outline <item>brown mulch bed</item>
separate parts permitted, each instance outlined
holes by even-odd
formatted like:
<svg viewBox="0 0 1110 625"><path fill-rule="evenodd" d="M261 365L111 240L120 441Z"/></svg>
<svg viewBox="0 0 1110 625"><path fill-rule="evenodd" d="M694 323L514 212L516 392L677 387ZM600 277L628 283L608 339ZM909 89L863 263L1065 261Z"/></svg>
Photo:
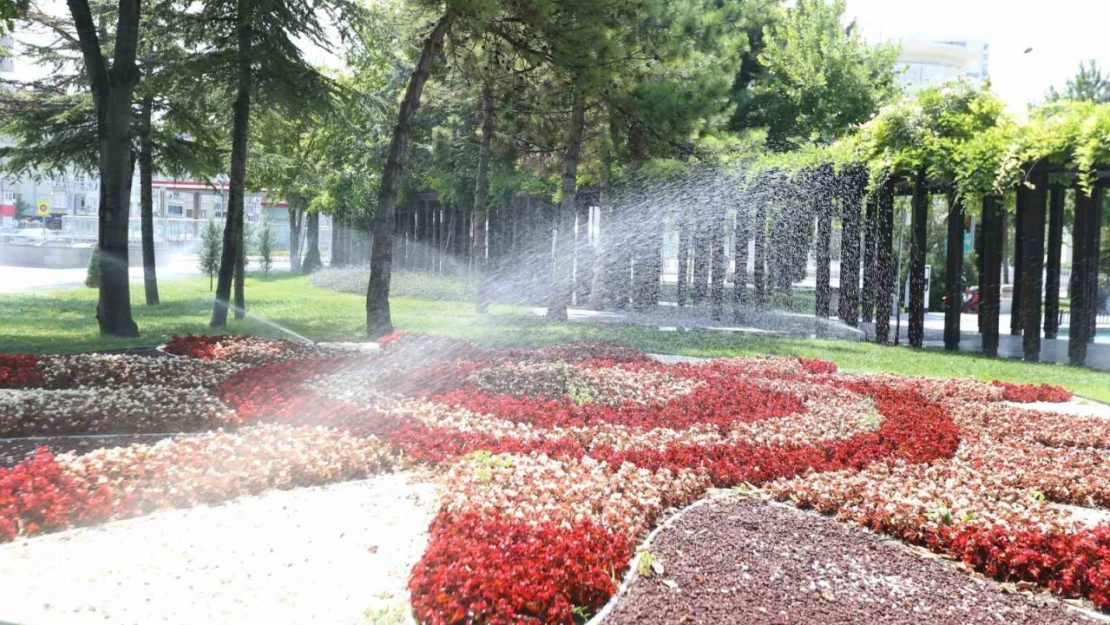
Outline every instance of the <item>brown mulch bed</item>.
<svg viewBox="0 0 1110 625"><path fill-rule="evenodd" d="M650 549L663 565L663 573L635 580L605 621L605 625L702 624L797 625L884 624L972 625L977 624L1034 625L1093 624L1098 621L1083 615L1048 596L1005 592L997 582L973 578L948 563L922 557L905 545L859 528L790 508L755 502L725 500L696 507L658 534Z"/></svg>

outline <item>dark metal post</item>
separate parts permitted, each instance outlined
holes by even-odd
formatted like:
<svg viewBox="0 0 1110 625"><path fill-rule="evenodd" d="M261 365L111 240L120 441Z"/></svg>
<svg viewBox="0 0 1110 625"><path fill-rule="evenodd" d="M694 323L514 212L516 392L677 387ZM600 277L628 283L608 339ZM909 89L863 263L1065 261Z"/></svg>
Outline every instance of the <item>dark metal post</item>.
<svg viewBox="0 0 1110 625"><path fill-rule="evenodd" d="M895 282L892 252L894 211L893 181L888 181L881 186L877 192L876 206L877 214L876 259L875 322L875 339L877 343L885 345L889 343L892 290Z"/></svg>
<svg viewBox="0 0 1110 625"><path fill-rule="evenodd" d="M949 208L947 220L946 281L946 295L944 337L945 349L952 351L959 350L961 317L963 298L963 252L964 208L962 199L953 192L948 197Z"/></svg>
<svg viewBox="0 0 1110 625"><path fill-rule="evenodd" d="M863 194L863 186L866 182L865 174L854 171L845 177L849 189L842 195L841 207L842 229L838 313L841 320L850 327L858 327L860 296L859 290L860 270L860 224L861 202Z"/></svg>
<svg viewBox="0 0 1110 625"><path fill-rule="evenodd" d="M1023 360L1037 363L1040 359L1041 340L1040 336L1041 322L1042 283L1046 205L1048 197L1047 188L1047 176L1042 167L1034 167L1029 176L1029 183L1034 186L1023 185L1018 188L1019 203L1023 206L1022 218L1023 244L1023 270L1021 276L1021 294L1020 306L1022 322L1023 348Z"/></svg>
<svg viewBox="0 0 1110 625"><path fill-rule="evenodd" d="M1050 199L1048 237L1048 251L1045 282L1045 310L1044 331L1046 339L1056 339L1059 326L1059 306L1063 218L1066 188L1058 185L1050 187Z"/></svg>
<svg viewBox="0 0 1110 625"><path fill-rule="evenodd" d="M767 213L766 202L762 199L757 199L755 217L752 231L754 236L754 254L753 280L755 299L755 307L759 310L765 310L767 305L766 292L767 281L766 274L767 228Z"/></svg>
<svg viewBox="0 0 1110 625"><path fill-rule="evenodd" d="M866 200L866 211L864 229L863 271L863 290L861 298L861 314L863 322L871 322L874 318L876 278L876 254L877 214L876 201L874 195Z"/></svg>
<svg viewBox="0 0 1110 625"><path fill-rule="evenodd" d="M1022 277L1024 269L1024 257L1023 247L1025 235L1023 218L1025 197L1022 193L1016 193L1015 214L1013 219L1014 229L1014 269L1011 282L1012 286L1011 320L1010 327L1011 335L1020 336L1022 331L1021 308L1020 303L1022 299Z"/></svg>
<svg viewBox="0 0 1110 625"><path fill-rule="evenodd" d="M1073 258L1070 289L1069 362L1074 365L1084 365L1087 353L1088 334L1090 330L1089 316L1090 249L1091 239L1089 232L1092 221L1091 216L1094 199L1090 197L1081 189L1075 191L1075 216L1073 228Z"/></svg>
<svg viewBox="0 0 1110 625"><path fill-rule="evenodd" d="M981 329L983 354L989 357L996 357L999 343L999 324L1002 264L1003 260L1003 227L1002 206L1003 198L994 196L984 196L982 202L981 244L983 257L983 272L981 276L981 294L982 324Z"/></svg>
<svg viewBox="0 0 1110 625"><path fill-rule="evenodd" d="M819 192L816 201L817 226L816 249L816 306L815 315L820 318L828 318L831 298L830 269L831 258L830 253L832 218L832 211L831 202Z"/></svg>
<svg viewBox="0 0 1110 625"><path fill-rule="evenodd" d="M911 347L922 348L924 335L924 316L927 304L924 300L925 286L925 259L929 198L924 170L917 172L914 183L912 202L911 233L910 296L909 307L909 340Z"/></svg>

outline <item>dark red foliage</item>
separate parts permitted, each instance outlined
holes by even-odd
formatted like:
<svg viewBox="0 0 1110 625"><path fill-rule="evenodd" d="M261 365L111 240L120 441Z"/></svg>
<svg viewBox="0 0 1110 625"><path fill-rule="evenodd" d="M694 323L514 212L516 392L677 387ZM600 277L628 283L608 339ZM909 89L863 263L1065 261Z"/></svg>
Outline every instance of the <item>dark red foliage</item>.
<svg viewBox="0 0 1110 625"><path fill-rule="evenodd" d="M973 529L957 533L951 540L950 552L979 571L1001 581L1025 581L1047 586L1058 594L1069 597L1087 597L1100 609L1110 608L1110 526L1104 525L1094 529L1069 534L1054 532L1015 531L999 527L987 530Z"/></svg>
<svg viewBox="0 0 1110 625"><path fill-rule="evenodd" d="M573 624L575 607L596 613L616 590L615 578L621 575L632 555L632 549L627 539L588 522L575 523L570 529L546 523L534 526L497 515L470 512L456 515L441 513L430 526L431 537L425 554L414 568L409 583L413 611L418 621L427 625L455 625L472 624L505 625L525 623Z"/></svg>
<svg viewBox="0 0 1110 625"><path fill-rule="evenodd" d="M66 529L72 526L105 520L111 514L113 505L112 490L106 486L90 487L71 478L54 459L53 454L41 447L32 457L10 468L0 468L0 542L11 540L18 534L27 535Z"/></svg>
<svg viewBox="0 0 1110 625"><path fill-rule="evenodd" d="M811 359L803 357L797 357L798 361L806 372L812 374L831 374L837 372L837 367L835 363L818 359Z"/></svg>
<svg viewBox="0 0 1110 625"><path fill-rule="evenodd" d="M364 365L358 358L322 358L313 360L282 361L251 368L231 376L216 389L217 395L224 403L235 409L244 425L262 422L296 425L316 425L358 427L367 427L366 421L376 421L382 418L376 411L366 410L345 402L322 396L304 382L319 374L340 372L349 367Z"/></svg>
<svg viewBox="0 0 1110 625"><path fill-rule="evenodd" d="M1060 403L1069 401L1072 397L1071 393L1060 386L1045 384L1019 384L1004 382L995 380L993 384L1003 389L1004 400L1023 403L1042 402L1051 402Z"/></svg>
<svg viewBox="0 0 1110 625"><path fill-rule="evenodd" d="M38 368L39 356L31 354L8 354L0 353L0 388L18 389L23 388L37 388L43 386L43 380L41 372Z"/></svg>
<svg viewBox="0 0 1110 625"><path fill-rule="evenodd" d="M475 412L489 414L505 420L544 428L586 426L608 423L643 429L661 428L685 429L697 425L714 425L726 434L734 422L750 422L805 412L806 406L798 397L784 392L767 389L734 376L719 375L703 366L700 380L707 382L690 393L665 401L646 403L629 402L616 406L593 402L578 404L571 399L554 400L491 394L471 389L455 391L431 398L436 402L462 407Z"/></svg>
<svg viewBox="0 0 1110 625"><path fill-rule="evenodd" d="M189 334L182 336L174 334L166 344L164 348L167 353L205 360L211 360L216 358L216 347L222 342L229 342L239 338L234 335L220 335L214 336Z"/></svg>
<svg viewBox="0 0 1110 625"><path fill-rule="evenodd" d="M523 439L509 436L500 437L481 432L463 431L452 428L432 427L408 416L379 436L391 443L395 451L414 461L436 464L455 460L475 451L488 451L495 454L504 453L529 454L535 452L562 459L582 457L587 452L578 441L568 438Z"/></svg>

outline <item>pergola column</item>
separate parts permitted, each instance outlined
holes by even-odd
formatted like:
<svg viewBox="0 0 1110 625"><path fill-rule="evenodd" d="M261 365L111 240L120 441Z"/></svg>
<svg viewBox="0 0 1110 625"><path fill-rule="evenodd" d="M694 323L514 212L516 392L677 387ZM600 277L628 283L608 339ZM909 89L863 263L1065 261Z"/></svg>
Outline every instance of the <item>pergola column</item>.
<svg viewBox="0 0 1110 625"><path fill-rule="evenodd" d="M712 318L718 320L722 318L724 306L724 294L726 263L725 258L725 237L726 215L723 207L716 206L711 222L711 233L710 237L711 253L711 285L710 294Z"/></svg>
<svg viewBox="0 0 1110 625"><path fill-rule="evenodd" d="M1003 258L1003 231L1002 198L995 196L983 196L982 203L981 244L983 259L983 269L980 277L982 350L985 356L996 357L998 352L1001 285L1001 274Z"/></svg>
<svg viewBox="0 0 1110 625"><path fill-rule="evenodd" d="M1091 239L1089 256L1090 256L1088 305L1089 315L1089 331L1087 335L1088 342L1094 342L1097 329L1097 315L1099 302L1098 291L1099 259L1101 247L1101 227L1103 220L1104 207L1103 202L1103 190L1101 186L1096 186L1090 214L1091 223L1088 230L1088 234Z"/></svg>
<svg viewBox="0 0 1110 625"><path fill-rule="evenodd" d="M815 210L817 217L816 258L816 306L815 315L820 318L828 318L831 298L830 271L831 257L830 253L832 218L831 202L818 193Z"/></svg>
<svg viewBox="0 0 1110 625"><path fill-rule="evenodd" d="M688 285L689 258L692 234L690 209L688 204L682 204L677 215L678 224L677 281L676 289L677 304L680 308L686 305Z"/></svg>
<svg viewBox="0 0 1110 625"><path fill-rule="evenodd" d="M915 175L912 201L910 287L909 318L908 334L910 346L916 348L922 347L924 335L924 317L926 304L924 300L925 284L925 255L929 200L925 173L923 169Z"/></svg>
<svg viewBox="0 0 1110 625"><path fill-rule="evenodd" d="M877 192L876 207L877 212L876 261L875 317L875 339L877 343L885 345L889 343L890 323L890 315L895 266L892 250L893 236L894 206L893 181L888 181L882 185Z"/></svg>
<svg viewBox="0 0 1110 625"><path fill-rule="evenodd" d="M733 243L735 248L733 256L735 265L733 297L734 319L740 320L745 303L747 276L748 244L750 239L749 214L747 205L743 205L738 208L735 222Z"/></svg>
<svg viewBox="0 0 1110 625"><path fill-rule="evenodd" d="M1096 189L1095 198L1089 197L1081 188L1075 191L1075 210L1073 230L1073 257L1070 292L1069 355L1069 362L1074 365L1085 365L1090 328L1089 316L1090 276L1092 266L1091 257L1098 257L1090 253L1092 238L1089 232L1093 221L1092 216L1094 203L1101 201L1100 189Z"/></svg>
<svg viewBox="0 0 1110 625"><path fill-rule="evenodd" d="M958 350L960 339L960 331L963 296L963 252L964 208L962 199L953 191L948 198L949 208L947 220L946 281L946 292L944 338L945 349L952 351Z"/></svg>
<svg viewBox="0 0 1110 625"><path fill-rule="evenodd" d="M842 229L838 313L841 320L850 327L857 327L859 322L860 239L860 225L861 199L866 178L861 179L859 174L853 172L844 178L849 187L842 197L841 206Z"/></svg>
<svg viewBox="0 0 1110 625"><path fill-rule="evenodd" d="M1045 278L1044 333L1046 339L1056 339L1059 326L1059 300L1064 206L1066 189L1059 185L1053 185L1050 190L1048 238L1048 247Z"/></svg>
<svg viewBox="0 0 1110 625"><path fill-rule="evenodd" d="M1041 345L1040 330L1041 326L1042 282L1046 205L1048 197L1047 188L1047 176L1042 167L1034 167L1029 176L1029 182L1034 186L1021 185L1018 189L1019 204L1022 205L1023 267L1021 278L1021 312L1023 343L1023 360L1030 362L1039 362Z"/></svg>
<svg viewBox="0 0 1110 625"><path fill-rule="evenodd" d="M1011 320L1010 329L1011 335L1020 336L1022 331L1021 308L1023 282L1022 277L1024 270L1024 221L1023 217L1025 197L1022 193L1016 193L1015 214L1013 221L1014 227L1014 269L1011 282L1012 288Z"/></svg>
<svg viewBox="0 0 1110 625"><path fill-rule="evenodd" d="M765 200L759 199L756 203L755 217L752 229L754 240L753 258L754 263L752 279L753 279L755 304L756 309L765 311L767 304L766 289L767 285L766 272L767 230L767 208Z"/></svg>
<svg viewBox="0 0 1110 625"><path fill-rule="evenodd" d="M861 298L861 314L863 322L871 322L874 318L876 278L876 259L877 209L874 194L866 200L866 208L864 228L863 269L863 288Z"/></svg>

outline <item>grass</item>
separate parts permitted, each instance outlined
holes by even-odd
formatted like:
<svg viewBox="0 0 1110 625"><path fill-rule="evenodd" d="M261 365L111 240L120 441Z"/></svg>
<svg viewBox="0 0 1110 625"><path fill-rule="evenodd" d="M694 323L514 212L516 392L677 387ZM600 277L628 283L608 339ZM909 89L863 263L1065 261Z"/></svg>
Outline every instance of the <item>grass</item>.
<svg viewBox="0 0 1110 625"><path fill-rule="evenodd" d="M487 317L478 317L470 303L395 298L390 301L396 329L447 335L495 345L536 346L587 338L606 339L630 344L650 352L709 357L759 354L816 357L836 362L843 369L945 377L960 376L980 379L1059 384L1080 395L1110 402L1110 374L1080 368L989 359L969 354L882 347L868 343L735 335L704 331L661 331L643 327L613 325L549 324L516 306L494 305ZM161 283L162 304L153 308L143 305L141 284L132 290L134 314L143 336L132 340L100 337L94 316L96 291L87 289L0 296L0 352L59 353L159 345L173 334L212 332L207 325L213 299L205 277ZM364 335L364 297L315 288L307 278L274 272L267 281L258 274L249 274L246 288L249 316L243 320L230 320L226 331L279 338L288 336L281 327L315 340L360 340Z"/></svg>

